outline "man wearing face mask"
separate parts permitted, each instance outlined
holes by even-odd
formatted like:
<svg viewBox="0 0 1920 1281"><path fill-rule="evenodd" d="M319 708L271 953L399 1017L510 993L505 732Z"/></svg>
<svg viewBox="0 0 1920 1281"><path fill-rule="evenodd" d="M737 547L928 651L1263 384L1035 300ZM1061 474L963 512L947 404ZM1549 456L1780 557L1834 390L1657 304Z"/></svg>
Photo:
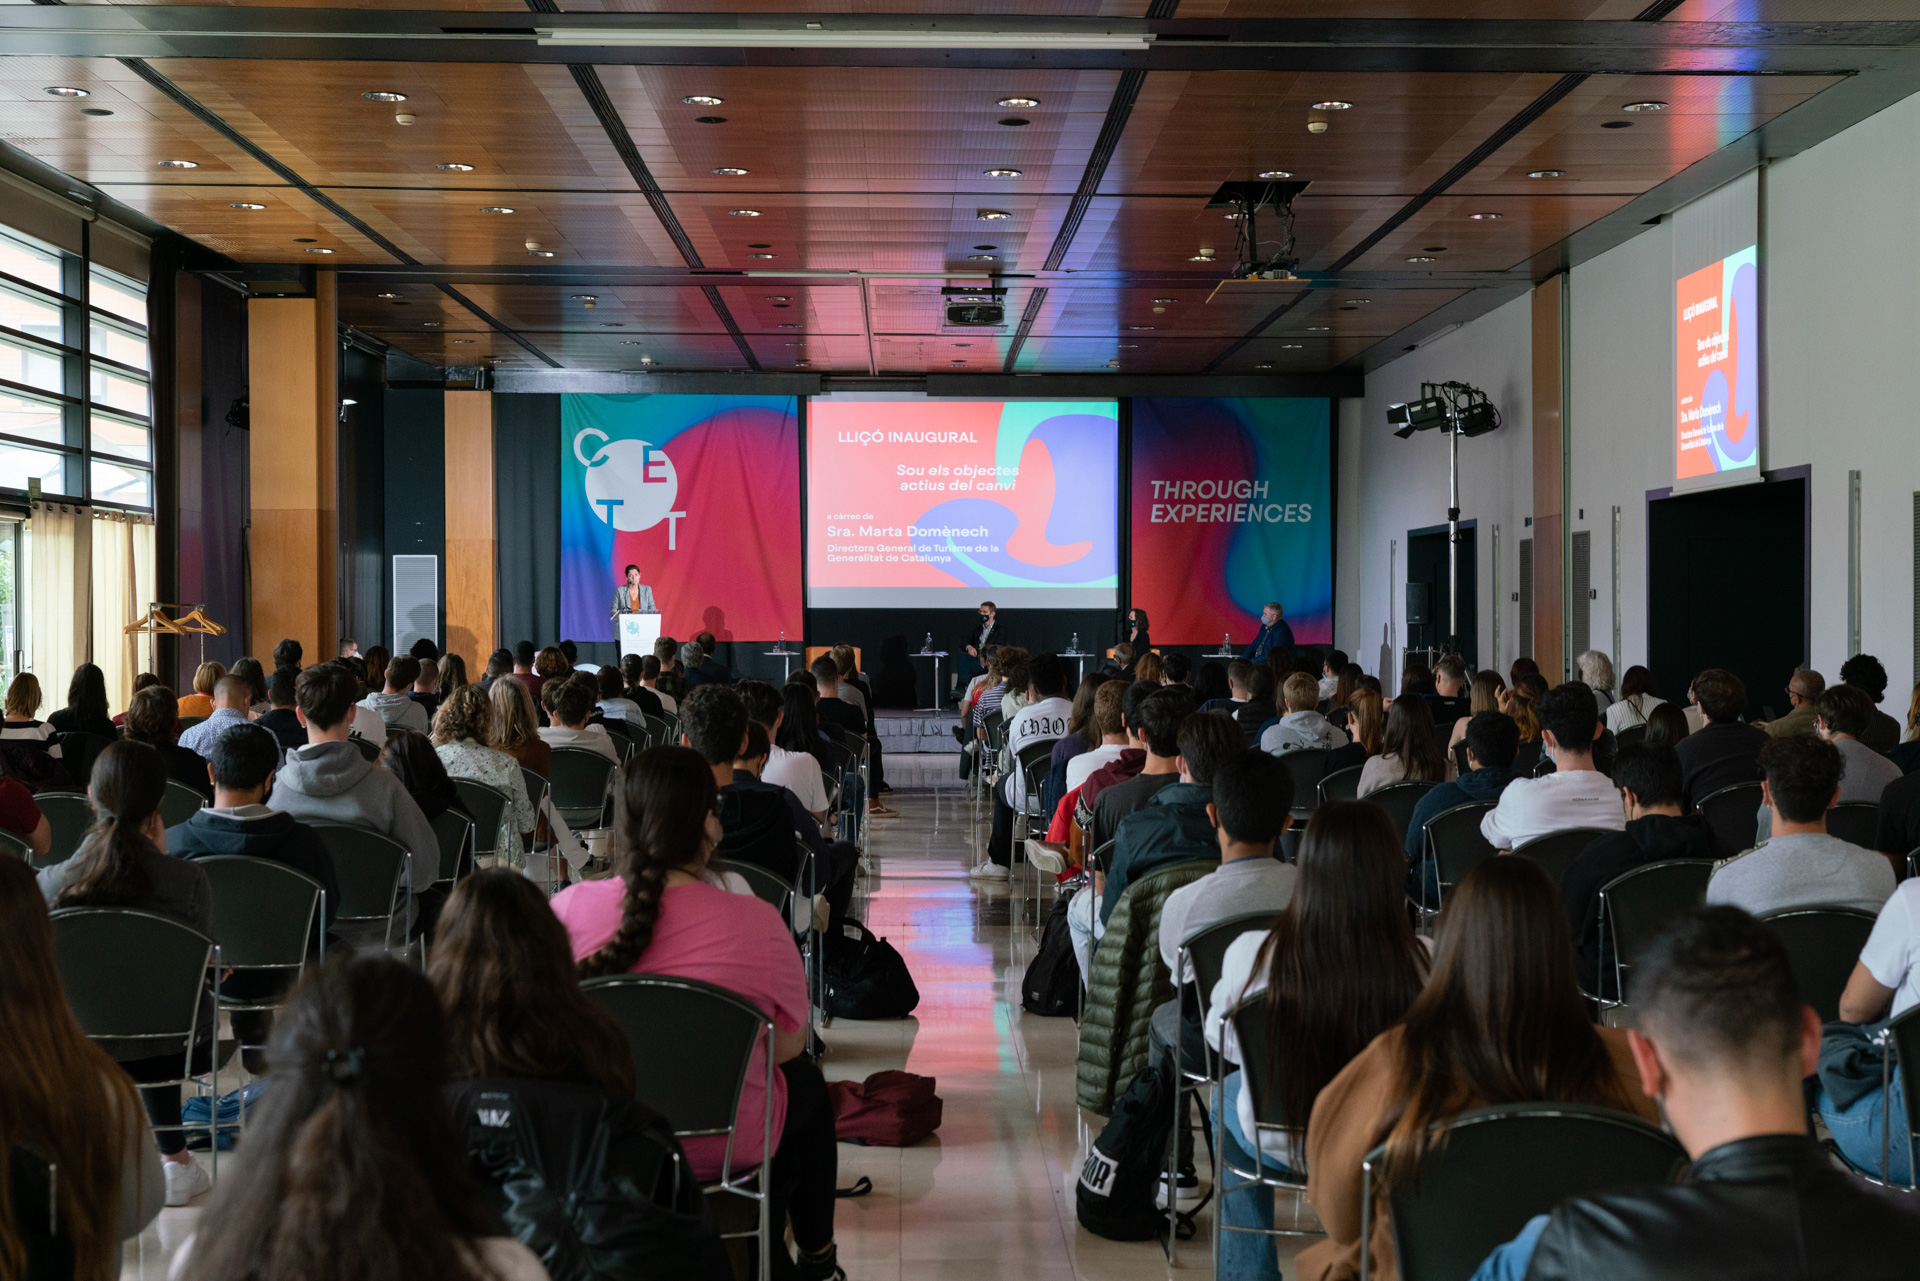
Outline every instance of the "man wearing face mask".
<svg viewBox="0 0 1920 1281"><path fill-rule="evenodd" d="M996 607L992 601L987 601L980 604L978 623L968 634L954 663L954 686L957 691L964 691L972 678L984 670L984 652L989 645L1003 645L1007 643L1003 625L998 622Z"/></svg>

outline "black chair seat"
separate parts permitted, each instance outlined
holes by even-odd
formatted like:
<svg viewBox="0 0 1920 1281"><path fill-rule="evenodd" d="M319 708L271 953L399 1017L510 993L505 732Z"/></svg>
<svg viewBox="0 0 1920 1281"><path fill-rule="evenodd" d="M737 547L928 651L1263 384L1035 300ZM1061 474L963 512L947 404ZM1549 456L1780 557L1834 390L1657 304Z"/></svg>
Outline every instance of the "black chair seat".
<svg viewBox="0 0 1920 1281"><path fill-rule="evenodd" d="M1445 893L1482 861L1498 853L1481 833L1481 823L1485 815L1496 807L1497 802L1479 801L1453 806L1428 820L1424 827L1426 852L1435 864L1436 877L1443 901ZM1440 905L1434 902L1423 907L1436 908Z"/></svg>
<svg viewBox="0 0 1920 1281"><path fill-rule="evenodd" d="M1412 821L1413 813L1420 800L1438 784L1432 781L1403 780L1380 788L1360 798L1385 810L1396 833L1403 841Z"/></svg>
<svg viewBox="0 0 1920 1281"><path fill-rule="evenodd" d="M1712 859L1664 860L1635 868L1612 879L1600 890L1601 962L1601 998L1625 1001L1626 973L1635 958L1670 919L1704 902L1706 889L1714 865Z"/></svg>
<svg viewBox="0 0 1920 1281"><path fill-rule="evenodd" d="M1557 885L1563 882L1568 868L1594 841L1611 833L1611 829L1592 827L1581 827L1550 833L1522 842L1512 850L1513 855L1529 859L1544 869Z"/></svg>

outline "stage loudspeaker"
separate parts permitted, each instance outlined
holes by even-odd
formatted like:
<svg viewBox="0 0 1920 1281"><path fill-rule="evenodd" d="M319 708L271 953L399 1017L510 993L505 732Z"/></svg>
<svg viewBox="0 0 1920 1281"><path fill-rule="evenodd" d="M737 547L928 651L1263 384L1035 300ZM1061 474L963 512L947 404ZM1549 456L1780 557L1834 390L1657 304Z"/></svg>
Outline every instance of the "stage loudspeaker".
<svg viewBox="0 0 1920 1281"><path fill-rule="evenodd" d="M1405 621L1409 626L1430 624L1431 620L1431 585L1424 582L1407 582L1406 587L1406 596Z"/></svg>

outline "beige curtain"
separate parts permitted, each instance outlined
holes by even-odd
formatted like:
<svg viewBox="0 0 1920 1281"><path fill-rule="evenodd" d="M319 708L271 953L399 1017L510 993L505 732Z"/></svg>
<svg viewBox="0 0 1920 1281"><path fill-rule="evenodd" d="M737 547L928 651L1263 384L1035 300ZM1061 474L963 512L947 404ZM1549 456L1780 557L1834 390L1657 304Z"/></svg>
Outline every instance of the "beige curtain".
<svg viewBox="0 0 1920 1281"><path fill-rule="evenodd" d="M62 707L67 686L76 665L88 660L93 638L91 600L94 541L89 511L79 506L44 502L35 504L28 524L29 608L27 668L38 676L46 702L42 713Z"/></svg>
<svg viewBox="0 0 1920 1281"><path fill-rule="evenodd" d="M102 669L109 703L115 712L124 710L131 698L133 676L149 667L148 638L142 633L125 634L124 626L144 616L155 591L155 541L151 517L96 509L92 525L92 660Z"/></svg>

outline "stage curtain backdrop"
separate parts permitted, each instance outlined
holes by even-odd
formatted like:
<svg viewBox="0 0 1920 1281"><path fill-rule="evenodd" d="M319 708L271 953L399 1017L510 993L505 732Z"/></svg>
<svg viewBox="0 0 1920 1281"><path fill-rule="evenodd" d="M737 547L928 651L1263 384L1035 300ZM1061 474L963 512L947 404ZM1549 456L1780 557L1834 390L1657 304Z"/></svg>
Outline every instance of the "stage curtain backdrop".
<svg viewBox="0 0 1920 1281"><path fill-rule="evenodd" d="M35 502L28 527L29 605L27 666L38 677L47 703L42 710L49 713L65 704L65 692L77 664L87 661L92 635L92 522L90 509L73 504Z"/></svg>
<svg viewBox="0 0 1920 1281"><path fill-rule="evenodd" d="M802 634L802 596L798 408L794 396L567 395L562 396L560 446L560 632L576 640L613 641L616 629L608 614L625 565L637 564L662 613L662 633L683 640L710 630L720 642L769 640Z"/></svg>
<svg viewBox="0 0 1920 1281"><path fill-rule="evenodd" d="M560 396L555 394L498 394L494 395L497 598L500 644L510 649L522 639L543 646L563 640L559 625L560 501ZM481 654L468 668L476 679L487 658Z"/></svg>
<svg viewBox="0 0 1920 1281"><path fill-rule="evenodd" d="M1137 398L1132 403L1130 502L1132 607L1148 610L1154 640L1174 644L1215 644L1228 634L1239 649L1258 631L1261 608L1267 601L1280 601L1298 644L1331 644L1333 590L1330 410L1326 399L1256 398Z"/></svg>

